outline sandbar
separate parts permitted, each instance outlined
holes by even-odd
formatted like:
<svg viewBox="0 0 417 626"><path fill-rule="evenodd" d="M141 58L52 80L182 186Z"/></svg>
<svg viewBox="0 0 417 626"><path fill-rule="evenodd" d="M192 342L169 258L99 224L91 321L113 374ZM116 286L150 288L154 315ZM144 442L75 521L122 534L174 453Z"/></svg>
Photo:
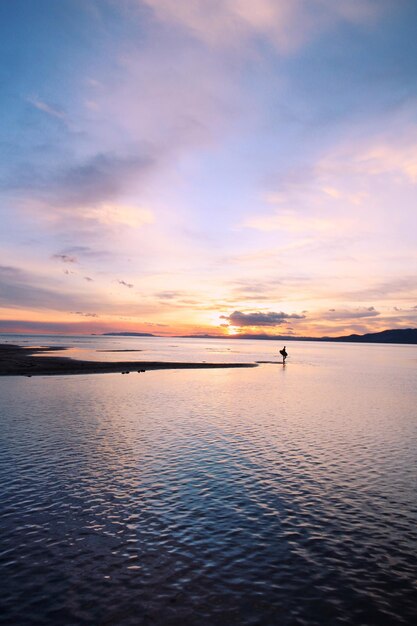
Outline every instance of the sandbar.
<svg viewBox="0 0 417 626"><path fill-rule="evenodd" d="M61 356L43 356L48 352L66 349L61 347L47 346L25 347L12 344L0 344L0 376L22 376L69 375L86 374L143 372L149 370L174 369L205 369L257 367L257 363L248 363L168 362L144 361L108 362L79 360Z"/></svg>

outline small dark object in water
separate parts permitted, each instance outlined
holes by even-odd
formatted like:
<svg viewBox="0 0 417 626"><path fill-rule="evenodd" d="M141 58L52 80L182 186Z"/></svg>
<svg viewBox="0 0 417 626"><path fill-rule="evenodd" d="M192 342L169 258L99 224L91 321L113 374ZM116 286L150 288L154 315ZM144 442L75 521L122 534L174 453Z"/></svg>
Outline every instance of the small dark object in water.
<svg viewBox="0 0 417 626"><path fill-rule="evenodd" d="M288 355L287 350L286 352L286 348L285 345L283 349L279 351L283 358L283 364L285 364L285 361Z"/></svg>

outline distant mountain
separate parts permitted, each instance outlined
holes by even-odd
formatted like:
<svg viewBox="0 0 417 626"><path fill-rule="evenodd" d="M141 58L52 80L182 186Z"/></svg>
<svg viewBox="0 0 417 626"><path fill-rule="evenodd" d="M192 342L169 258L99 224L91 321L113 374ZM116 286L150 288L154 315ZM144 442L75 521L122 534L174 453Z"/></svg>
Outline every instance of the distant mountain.
<svg viewBox="0 0 417 626"><path fill-rule="evenodd" d="M380 332L361 335L354 334L346 336L330 337L285 336L264 334L259 334L219 335L191 335L182 338L197 338L230 339L244 339L273 340L278 342L293 341L339 342L377 343L417 344L417 328L410 328L408 329L397 329L385 330Z"/></svg>
<svg viewBox="0 0 417 626"><path fill-rule="evenodd" d="M346 336L332 337L316 337L285 335L254 334L224 335L214 335L206 334L181 336L177 338L208 339L244 339L271 340L279 342L297 341L336 342L380 343L417 344L417 328L410 328L408 329L392 329L374 333L369 333L362 335L354 334ZM151 333L127 332L110 332L101 334L104 336L158 337Z"/></svg>
<svg viewBox="0 0 417 626"><path fill-rule="evenodd" d="M386 330L375 333L369 333L362 335L353 334L348 336L344 336L326 339L329 341L350 342L381 343L417 344L417 329L410 328L408 329L396 329Z"/></svg>
<svg viewBox="0 0 417 626"><path fill-rule="evenodd" d="M155 337L155 335L150 333L130 332L109 332L107 333L102 333L102 336L126 336L145 337Z"/></svg>

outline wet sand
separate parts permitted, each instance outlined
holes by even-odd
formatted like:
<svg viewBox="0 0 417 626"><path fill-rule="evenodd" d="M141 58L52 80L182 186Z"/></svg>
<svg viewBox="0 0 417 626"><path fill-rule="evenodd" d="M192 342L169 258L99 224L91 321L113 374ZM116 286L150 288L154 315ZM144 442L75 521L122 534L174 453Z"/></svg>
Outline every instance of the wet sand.
<svg viewBox="0 0 417 626"><path fill-rule="evenodd" d="M200 369L256 367L257 363L200 363L135 361L115 362L102 362L77 360L60 356L44 356L46 352L57 351L57 347L25 347L9 344L0 344L0 376L17 375L25 376L58 375L143 372L148 370L169 369ZM59 350L66 349L59 346Z"/></svg>

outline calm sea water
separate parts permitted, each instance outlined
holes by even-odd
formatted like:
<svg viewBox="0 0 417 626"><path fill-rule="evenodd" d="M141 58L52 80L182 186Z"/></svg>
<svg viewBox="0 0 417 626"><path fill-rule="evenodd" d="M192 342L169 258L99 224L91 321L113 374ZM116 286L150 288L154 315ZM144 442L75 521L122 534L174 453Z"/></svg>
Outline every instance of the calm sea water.
<svg viewBox="0 0 417 626"><path fill-rule="evenodd" d="M183 625L188 626L271 625L373 625L415 624L417 619L417 500L416 491L417 421L417 346L331 344L288 342L289 357L287 366L267 364L248 370L158 371L123 376L116 374L67 377L0 378L1 435L0 463L1 577L0 623L22 625ZM272 342L110 338L25 338L18 343L74 346L74 355L97 357L96 349L139 349L144 351L118 357L169 360L274 360L279 346Z"/></svg>

